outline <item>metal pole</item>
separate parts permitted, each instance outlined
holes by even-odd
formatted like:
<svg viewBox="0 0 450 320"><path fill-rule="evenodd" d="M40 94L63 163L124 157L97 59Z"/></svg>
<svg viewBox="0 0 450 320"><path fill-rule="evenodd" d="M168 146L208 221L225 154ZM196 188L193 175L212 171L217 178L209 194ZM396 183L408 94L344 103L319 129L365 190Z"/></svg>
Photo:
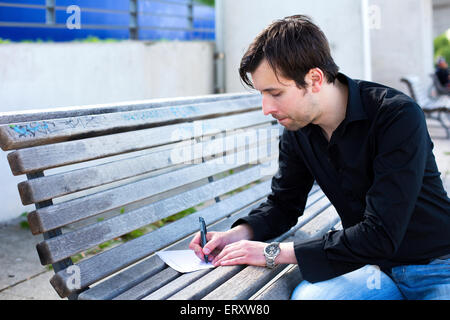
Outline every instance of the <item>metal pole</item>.
<svg viewBox="0 0 450 320"><path fill-rule="evenodd" d="M215 0L215 13L216 17L215 22L215 58L215 93L225 93L225 57L223 31L223 10L224 0Z"/></svg>
<svg viewBox="0 0 450 320"><path fill-rule="evenodd" d="M137 1L139 0L130 0L130 7L129 5L130 13L130 20L129 29L130 39L137 40L138 40L139 36L138 15L138 6Z"/></svg>
<svg viewBox="0 0 450 320"><path fill-rule="evenodd" d="M368 81L372 80L371 52L370 33L370 27L368 19L369 11L369 4L368 0L362 0L361 4L362 16L363 38L363 51L364 65L363 63L364 69L364 79Z"/></svg>
<svg viewBox="0 0 450 320"><path fill-rule="evenodd" d="M190 30L190 38L193 38L194 18L193 16L194 14L193 8L194 4L193 5L194 0L189 0L188 5L187 3L188 11L188 27Z"/></svg>
<svg viewBox="0 0 450 320"><path fill-rule="evenodd" d="M55 0L46 0L46 24L56 24L55 5Z"/></svg>

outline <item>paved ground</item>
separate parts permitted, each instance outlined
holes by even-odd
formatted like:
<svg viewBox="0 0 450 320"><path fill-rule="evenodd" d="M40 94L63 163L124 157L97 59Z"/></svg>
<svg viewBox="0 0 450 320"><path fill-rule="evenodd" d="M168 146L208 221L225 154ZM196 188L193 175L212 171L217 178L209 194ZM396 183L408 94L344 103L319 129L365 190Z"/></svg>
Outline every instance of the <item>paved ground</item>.
<svg viewBox="0 0 450 320"><path fill-rule="evenodd" d="M0 300L13 300L32 299L49 300L60 299L51 286L48 280L53 276L53 271L49 271L46 267L41 266L35 247L36 244L41 241L42 236L33 236L29 230L20 227L20 222L24 218L19 218L0 225ZM445 133L438 123L432 120L428 121L429 130L435 146L434 152L439 169L442 175L447 192L450 193L450 139L445 139Z"/></svg>

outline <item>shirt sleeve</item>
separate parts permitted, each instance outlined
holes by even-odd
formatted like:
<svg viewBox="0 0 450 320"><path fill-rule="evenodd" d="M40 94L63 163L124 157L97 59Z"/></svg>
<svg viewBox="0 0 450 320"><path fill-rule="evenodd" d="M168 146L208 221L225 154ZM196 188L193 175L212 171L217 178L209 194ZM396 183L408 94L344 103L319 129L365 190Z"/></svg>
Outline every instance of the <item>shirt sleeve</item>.
<svg viewBox="0 0 450 320"><path fill-rule="evenodd" d="M294 249L300 269L304 278L311 282L323 281L354 270L366 264L376 264L382 268L396 253L406 232L417 199L422 185L427 156L432 147L423 113L419 106L410 104L394 111L380 111L384 113L378 118L374 134L377 151L373 163L373 182L366 195L366 206L363 220L359 223L342 230L329 232L323 238L294 243Z"/></svg>
<svg viewBox="0 0 450 320"><path fill-rule="evenodd" d="M252 228L255 241L261 241L277 237L288 230L297 223L298 217L303 214L309 191L311 190L314 180L311 174L301 158L292 149L295 137L292 132L284 131L279 143L279 155L278 168L277 172L272 179L271 187L272 191L268 196L266 201L250 212L248 216L238 220L231 226L233 227L243 223L248 223Z"/></svg>

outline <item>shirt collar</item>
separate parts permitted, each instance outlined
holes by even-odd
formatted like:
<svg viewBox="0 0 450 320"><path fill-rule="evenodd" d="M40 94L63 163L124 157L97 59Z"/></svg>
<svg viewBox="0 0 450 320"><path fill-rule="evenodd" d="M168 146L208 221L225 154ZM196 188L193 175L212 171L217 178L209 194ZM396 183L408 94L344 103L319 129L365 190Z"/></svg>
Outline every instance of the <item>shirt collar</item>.
<svg viewBox="0 0 450 320"><path fill-rule="evenodd" d="M338 73L337 79L348 86L348 100L346 110L346 114L345 118L339 127L346 127L350 123L356 121L368 119L367 114L364 109L364 108L360 94L360 90L358 82L348 77L342 73ZM316 127L316 125L310 124L300 130L308 135L311 133L312 127Z"/></svg>
<svg viewBox="0 0 450 320"><path fill-rule="evenodd" d="M354 80L341 73L338 72L337 79L348 86L348 99L346 111L346 116L344 120L347 123L360 120L368 119L366 112L365 112L360 93L360 89L358 83Z"/></svg>

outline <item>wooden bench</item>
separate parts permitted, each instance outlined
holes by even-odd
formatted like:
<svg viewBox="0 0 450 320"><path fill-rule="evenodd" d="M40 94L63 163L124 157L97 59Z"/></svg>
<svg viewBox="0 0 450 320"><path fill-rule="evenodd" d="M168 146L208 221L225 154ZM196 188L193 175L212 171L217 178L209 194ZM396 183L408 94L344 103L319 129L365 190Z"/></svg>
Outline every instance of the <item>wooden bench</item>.
<svg viewBox="0 0 450 320"><path fill-rule="evenodd" d="M61 298L80 299L287 299L302 278L297 265L280 265L272 269L250 266L221 267L182 274L167 266L155 253L160 250L186 249L193 235L199 228L198 217L203 216L210 230L226 230L238 219L265 200L270 191L271 176L275 173L280 127L273 118L263 116L260 107L261 96L253 94L226 94L200 97L145 101L112 105L92 106L0 114L0 142L2 150L11 151L7 156L13 175L26 175L27 179L17 185L23 205L35 204L36 210L27 215L33 235L43 235L43 239L36 247L42 265L52 265L55 273L50 282ZM309 196L305 213L290 231L279 237L278 241L290 241L294 236L307 238L320 235L339 225L339 216L318 186L314 185ZM159 228L148 226L188 209L191 213ZM123 236L140 229L143 234L124 242ZM88 252L106 243L111 244L99 252ZM73 258L81 253L84 258L74 263Z"/></svg>
<svg viewBox="0 0 450 320"><path fill-rule="evenodd" d="M421 107L427 117L439 121L446 131L447 138L450 138L450 129L445 122L442 115L448 115L450 111L450 97L447 95L440 95L435 98L430 97L430 91L419 78L418 76L407 76L400 79L405 83L408 88L410 95Z"/></svg>

